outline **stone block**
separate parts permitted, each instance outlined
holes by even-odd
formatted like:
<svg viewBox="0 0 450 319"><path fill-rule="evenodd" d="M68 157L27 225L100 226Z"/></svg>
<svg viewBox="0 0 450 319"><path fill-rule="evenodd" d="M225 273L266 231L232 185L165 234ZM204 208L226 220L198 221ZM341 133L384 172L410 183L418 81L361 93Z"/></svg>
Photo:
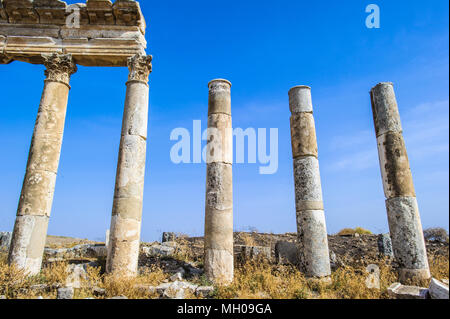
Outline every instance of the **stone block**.
<svg viewBox="0 0 450 319"><path fill-rule="evenodd" d="M388 293L391 299L428 299L428 289L415 286L406 286L399 283L393 283L388 289Z"/></svg>
<svg viewBox="0 0 450 319"><path fill-rule="evenodd" d="M66 20L65 15L66 17L66 9L67 5L65 2L58 0L34 0L34 7L39 16L39 23L44 24L65 24Z"/></svg>
<svg viewBox="0 0 450 319"><path fill-rule="evenodd" d="M10 243L11 245L12 236L12 232L0 232L0 248L9 249Z"/></svg>
<svg viewBox="0 0 450 319"><path fill-rule="evenodd" d="M212 286L200 286L196 289L195 293L197 297L206 298L207 298L211 297L214 292L214 287Z"/></svg>
<svg viewBox="0 0 450 319"><path fill-rule="evenodd" d="M115 18L113 14L112 8L112 4L110 0L87 0L87 9L89 17L90 24L103 25L115 25Z"/></svg>
<svg viewBox="0 0 450 319"><path fill-rule="evenodd" d="M173 232L163 232L162 237L162 242L165 243L163 242L168 242L175 241L176 237L177 237L175 233Z"/></svg>
<svg viewBox="0 0 450 319"><path fill-rule="evenodd" d="M432 299L449 299L449 291L448 280L446 284L434 278L432 278L429 288L429 292Z"/></svg>
<svg viewBox="0 0 450 319"><path fill-rule="evenodd" d="M278 241L275 245L275 259L277 264L287 264L298 265L299 263L299 248L297 244L292 242L282 241Z"/></svg>
<svg viewBox="0 0 450 319"><path fill-rule="evenodd" d="M241 259L246 260L252 259L263 258L270 260L271 258L271 248L269 247L253 246L249 246L241 245L243 246L238 246L240 249L240 255L239 255Z"/></svg>
<svg viewBox="0 0 450 319"><path fill-rule="evenodd" d="M379 234L377 240L378 250L380 254L386 256L391 257L395 256L393 255L392 242L389 234Z"/></svg>
<svg viewBox="0 0 450 319"><path fill-rule="evenodd" d="M143 247L142 250L147 257L166 257L173 256L175 252L175 247L173 247L165 245L152 245L154 246L147 247Z"/></svg>
<svg viewBox="0 0 450 319"><path fill-rule="evenodd" d="M313 111L312 100L311 95L311 91L310 87L303 85L299 85L301 86L296 86L290 89L288 93L289 95L289 104L290 110L292 114L302 112L307 112L312 113Z"/></svg>
<svg viewBox="0 0 450 319"><path fill-rule="evenodd" d="M401 132L402 128L396 99L394 91L393 84L389 82L383 82L376 85L370 92L372 103L373 116L376 134L377 137L388 132Z"/></svg>
<svg viewBox="0 0 450 319"><path fill-rule="evenodd" d="M74 290L73 287L66 287L62 288L59 288L57 291L57 299L73 299L74 294Z"/></svg>
<svg viewBox="0 0 450 319"><path fill-rule="evenodd" d="M7 15L9 19L8 18L9 23L19 24L35 24L39 23L39 15L33 7L33 0L4 0L3 5L5 6Z"/></svg>

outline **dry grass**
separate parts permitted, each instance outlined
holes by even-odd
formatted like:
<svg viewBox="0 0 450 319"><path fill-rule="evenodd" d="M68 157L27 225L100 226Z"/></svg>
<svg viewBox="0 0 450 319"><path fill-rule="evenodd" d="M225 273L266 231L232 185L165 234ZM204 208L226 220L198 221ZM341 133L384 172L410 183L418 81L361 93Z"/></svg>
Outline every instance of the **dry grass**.
<svg viewBox="0 0 450 319"><path fill-rule="evenodd" d="M337 235L342 236L347 236L356 234L356 233L360 235L368 235L373 233L369 230L365 229L361 227L356 227L355 229L349 228L345 228L341 230L337 233Z"/></svg>
<svg viewBox="0 0 450 319"><path fill-rule="evenodd" d="M236 263L235 278L232 284L228 286L217 286L215 292L214 298L287 299L374 299L387 298L387 289L392 283L397 281L397 276L394 270L382 259L378 265L380 272L380 289L371 289L366 287L366 281L369 274L364 267L342 267L332 273L332 284L309 280L293 266L274 265L260 259L258 261L249 261L244 264ZM64 285L68 275L66 271L67 264L63 262L53 263L45 267L39 275L30 277L25 276L23 272L6 264L6 254L0 254L0 295L4 295L9 299L27 299L39 297L56 298L56 289L43 290L35 285L44 284L49 286ZM150 298L157 298L156 294L144 288L150 286L156 286L167 279L168 275L162 269L154 267L141 274L136 278L116 277L102 274L100 268L88 267L87 275L83 282L83 288L75 290L75 298L79 299L93 297L93 287L104 288L107 294L99 298L106 298L123 295L133 299ZM440 279L449 277L449 259L444 256L430 256L430 269L433 277ZM182 258L191 259L189 245L185 243L179 253ZM202 277L196 280L195 284L206 285L210 284ZM187 294L185 298L196 298L191 294Z"/></svg>
<svg viewBox="0 0 450 319"><path fill-rule="evenodd" d="M254 238L251 233L240 233L239 236L242 241L243 241L244 245L249 246L257 246L257 245Z"/></svg>
<svg viewBox="0 0 450 319"><path fill-rule="evenodd" d="M196 253L194 252L194 248L192 243L187 240L186 237L177 237L176 244L175 254L174 254L173 258L181 261L188 262L196 261L197 257Z"/></svg>
<svg viewBox="0 0 450 319"><path fill-rule="evenodd" d="M9 266L6 261L6 253L0 253L0 295L4 295L9 299L34 299L40 296L47 298L56 298L56 290L54 287L61 286L65 286L66 280L68 276L66 262L56 262L44 267L39 275L33 276L26 276L24 272L13 266ZM146 271L135 278L120 277L101 274L100 267L87 267L87 274L86 278L82 278L82 288L75 290L75 299L80 299L93 297L93 287L104 288L106 292L105 298L122 295L132 299L149 298L156 298L157 296L144 288L147 286L156 286L167 279L168 275L163 273L162 269L154 267ZM51 289L38 289L40 284L44 284Z"/></svg>
<svg viewBox="0 0 450 319"><path fill-rule="evenodd" d="M387 266L383 264L380 267L380 289L369 289L366 285L366 281L368 274L364 268L359 269L348 267L341 268L332 273L332 284L307 279L302 273L292 266L285 266L273 265L260 261L255 262L248 262L236 268L235 279L231 285L218 287L216 291L216 297L228 299L233 298L246 299L244 298L257 299L345 299L373 299L386 298L387 287L398 279L393 271Z"/></svg>
<svg viewBox="0 0 450 319"><path fill-rule="evenodd" d="M56 292L50 289L49 290L43 289L40 285L44 284L51 287L55 285L65 282L67 275L66 270L67 264L63 262L55 263L48 267L43 268L40 274L33 276L26 276L23 271L7 264L6 253L0 253L0 295L4 295L8 298L15 299L31 299L46 295L51 298L56 296Z"/></svg>
<svg viewBox="0 0 450 319"><path fill-rule="evenodd" d="M157 298L156 294L149 291L146 287L159 285L163 280L167 279L167 275L163 273L162 269L154 267L154 268L147 270L135 278L131 278L124 276L101 275L99 268L88 267L87 276L83 283L83 288L79 289L74 297L79 299L92 297L92 288L96 287L105 289L106 295L101 298L107 298L117 296L126 296L130 299L142 299Z"/></svg>
<svg viewBox="0 0 450 319"><path fill-rule="evenodd" d="M437 279L440 279L449 278L449 261L448 257L442 256L429 256L429 263L430 271L433 277Z"/></svg>

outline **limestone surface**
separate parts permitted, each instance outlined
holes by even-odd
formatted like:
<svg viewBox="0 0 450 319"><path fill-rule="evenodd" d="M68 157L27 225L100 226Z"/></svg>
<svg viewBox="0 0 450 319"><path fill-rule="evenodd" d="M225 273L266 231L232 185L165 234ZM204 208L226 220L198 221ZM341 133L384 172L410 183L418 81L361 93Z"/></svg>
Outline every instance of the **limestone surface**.
<svg viewBox="0 0 450 319"><path fill-rule="evenodd" d="M393 253L392 244L391 238L389 234L379 234L377 240L377 244L379 253L386 256L393 257Z"/></svg>
<svg viewBox="0 0 450 319"><path fill-rule="evenodd" d="M402 133L402 129L398 107L392 83L384 82L375 86L370 92L375 130L376 134L381 173L386 201L386 207L394 255L399 265L399 279L402 283L426 280L430 278L430 274L424 237L407 153Z"/></svg>
<svg viewBox="0 0 450 319"><path fill-rule="evenodd" d="M149 94L148 78L152 69L151 64L152 56L136 55L128 59L129 75L127 83L127 88L118 161L113 205L110 230L106 268L107 272L129 276L137 276L140 239L144 184L146 155L146 149Z"/></svg>
<svg viewBox="0 0 450 319"><path fill-rule="evenodd" d="M429 293L428 294L428 289L415 286L406 286L399 283L393 283L388 289L388 293L391 299L428 299Z"/></svg>
<svg viewBox="0 0 450 319"><path fill-rule="evenodd" d="M300 260L299 253L300 253L299 249L298 244L292 242L284 241L278 241L275 245L275 259L276 263L281 264L288 264L299 265Z"/></svg>
<svg viewBox="0 0 450 319"><path fill-rule="evenodd" d="M86 66L126 66L128 58L136 54L145 54L146 43L145 36L146 25L138 2L126 0L117 0L113 3L109 0L89 0L85 3L69 5L59 0L0 0L0 63L9 63L14 60L38 64L44 62L41 53L71 53L78 64Z"/></svg>
<svg viewBox="0 0 450 319"><path fill-rule="evenodd" d="M69 81L71 76L77 69L71 55L51 54L42 56L46 68L45 73L46 78L34 130L28 158L27 166L18 207L16 220L8 259L10 264L14 264L31 275L40 272L48 224L51 211L62 142L69 90Z"/></svg>
<svg viewBox="0 0 450 319"><path fill-rule="evenodd" d="M377 137L388 132L402 132L402 128L398 108L397 102L394 91L393 84L390 82L383 82L378 84L370 91L374 124Z"/></svg>
<svg viewBox="0 0 450 319"><path fill-rule="evenodd" d="M0 248L4 248L9 249L12 238L12 232L0 232Z"/></svg>
<svg viewBox="0 0 450 319"><path fill-rule="evenodd" d="M207 278L214 282L230 283L233 279L234 268L233 245L233 201L232 178L232 150L231 109L230 82L222 79L216 79L208 83L209 92L208 111L208 134L206 158L207 166L206 183L205 216L204 267Z"/></svg>
<svg viewBox="0 0 450 319"><path fill-rule="evenodd" d="M314 120L310 87L301 85L291 88L288 93L289 97L289 107L292 114L290 120L292 153L293 157L293 164L297 221L297 229L299 248L298 264L308 277L316 277L320 278L327 277L331 274L331 270L323 202L318 156L318 151Z"/></svg>
<svg viewBox="0 0 450 319"><path fill-rule="evenodd" d="M446 284L434 278L432 278L430 283L429 290L430 295L432 299L449 299L449 290L448 281L447 284Z"/></svg>

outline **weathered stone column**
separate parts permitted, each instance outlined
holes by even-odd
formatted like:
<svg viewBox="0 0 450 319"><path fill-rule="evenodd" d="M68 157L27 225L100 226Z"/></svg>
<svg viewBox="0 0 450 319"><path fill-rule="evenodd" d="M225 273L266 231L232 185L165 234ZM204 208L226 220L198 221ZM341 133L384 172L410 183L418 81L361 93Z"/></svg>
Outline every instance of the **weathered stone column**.
<svg viewBox="0 0 450 319"><path fill-rule="evenodd" d="M9 263L23 269L29 274L39 274L47 234L47 230L52 204L62 142L68 97L70 88L69 84L70 76L78 70L71 55L64 55L52 54L43 56L43 62L47 69L45 73L46 77L31 144L25 176L20 197L9 255Z"/></svg>
<svg viewBox="0 0 450 319"><path fill-rule="evenodd" d="M231 82L221 79L217 79L209 82L208 132L206 157L207 165L206 197L205 212L205 259L204 263L205 273L208 279L217 283L229 283L233 280L234 270L233 245L233 203L232 180L232 160L233 156L232 143L231 99L230 94Z"/></svg>
<svg viewBox="0 0 450 319"><path fill-rule="evenodd" d="M395 257L399 265L399 280L403 283L422 281L430 278L430 274L425 244L414 187L407 154L402 132L402 128L395 95L392 83L385 83L377 84L370 92L375 129L377 141L381 173L383 182L390 233Z"/></svg>
<svg viewBox="0 0 450 319"><path fill-rule="evenodd" d="M296 207L298 237L300 249L300 261L302 269L308 277L326 277L331 274L326 226L323 203L318 158L318 152L310 88L306 86L297 86L289 89L289 106L292 114L290 120L294 172Z"/></svg>
<svg viewBox="0 0 450 319"><path fill-rule="evenodd" d="M107 272L127 276L133 276L137 275L143 199L146 151L149 93L148 78L152 69L151 56L136 55L128 60L129 73L123 119L115 188L106 268Z"/></svg>

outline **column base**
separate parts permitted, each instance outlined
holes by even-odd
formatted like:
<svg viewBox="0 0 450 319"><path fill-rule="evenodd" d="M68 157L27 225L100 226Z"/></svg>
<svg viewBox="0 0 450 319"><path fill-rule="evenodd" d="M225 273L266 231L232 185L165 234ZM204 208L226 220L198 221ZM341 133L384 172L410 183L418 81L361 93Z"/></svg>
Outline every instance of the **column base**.
<svg viewBox="0 0 450 319"><path fill-rule="evenodd" d="M420 285L426 282L425 285L428 286L428 281L430 280L431 276L429 269L407 269L401 268L403 269L398 269L398 271L399 279L400 283L408 285Z"/></svg>
<svg viewBox="0 0 450 319"><path fill-rule="evenodd" d="M110 238L110 240L106 265L106 272L115 276L116 277L123 277L130 278L138 276L138 260L139 256L140 240L128 241L118 241Z"/></svg>
<svg viewBox="0 0 450 319"><path fill-rule="evenodd" d="M331 270L328 245L328 240L325 222L325 216L323 210L314 210L310 211L297 211L297 229L301 261L301 267L307 277L316 278L324 278L331 275Z"/></svg>
<svg viewBox="0 0 450 319"><path fill-rule="evenodd" d="M210 249L205 249L205 254L204 267L206 276L210 281L221 284L225 285L229 284L233 281L234 273L234 258L233 254L226 250L216 249L212 249L208 248Z"/></svg>
<svg viewBox="0 0 450 319"><path fill-rule="evenodd" d="M27 275L35 275L40 272L44 250L49 219L47 216L25 215L23 216L17 216L12 239L9 255L9 263L19 268L24 270Z"/></svg>

